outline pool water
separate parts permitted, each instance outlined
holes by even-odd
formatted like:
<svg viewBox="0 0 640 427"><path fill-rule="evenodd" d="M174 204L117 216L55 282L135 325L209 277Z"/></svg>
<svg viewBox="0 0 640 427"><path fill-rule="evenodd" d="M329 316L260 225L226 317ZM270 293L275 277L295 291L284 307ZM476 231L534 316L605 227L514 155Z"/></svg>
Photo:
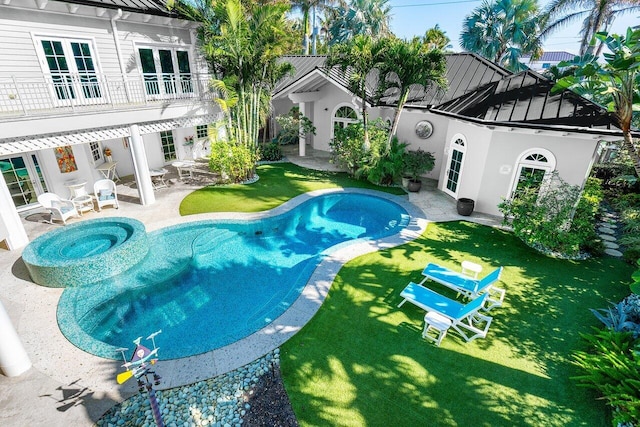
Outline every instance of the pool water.
<svg viewBox="0 0 640 427"><path fill-rule="evenodd" d="M342 193L315 197L284 214L255 221L225 220L191 222L148 233L150 251L141 262L124 273L90 285L68 288L63 292L58 308L58 320L61 330L69 340L86 351L106 358L118 358L114 348L130 346L133 339L159 329L164 332L158 338L164 359L173 359L199 354L228 345L261 329L281 315L297 299L320 260L342 243L358 239L375 239L397 233L408 224L408 214L397 204L375 196Z"/></svg>

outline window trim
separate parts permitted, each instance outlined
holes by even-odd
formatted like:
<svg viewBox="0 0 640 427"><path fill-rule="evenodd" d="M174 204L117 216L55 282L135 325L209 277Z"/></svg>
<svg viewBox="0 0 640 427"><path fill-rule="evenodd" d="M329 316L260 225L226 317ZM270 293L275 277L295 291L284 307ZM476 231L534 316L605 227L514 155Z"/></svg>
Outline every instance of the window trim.
<svg viewBox="0 0 640 427"><path fill-rule="evenodd" d="M521 153L516 160L511 181L508 192L507 192L509 200L513 199L521 174L521 172L524 167L542 170L544 170L545 174L541 184L542 187L552 177L552 173L556 168L556 156L550 151L543 148L531 148ZM546 158L547 162L543 162L532 160L527 160L527 157L535 154L541 154Z"/></svg>
<svg viewBox="0 0 640 427"><path fill-rule="evenodd" d="M330 139L334 139L335 124L336 122L345 123L347 127L350 123L357 123L361 118L360 114L357 108L351 103L345 102L336 105L332 111L331 120L331 132ZM336 120L336 114L342 107L348 107L352 109L355 113L357 119L351 120L345 120L342 118L338 118L341 120Z"/></svg>
<svg viewBox="0 0 640 427"><path fill-rule="evenodd" d="M181 46L162 44L134 43L134 54L138 72L144 78L145 74L150 74L143 72L142 62L140 56L140 49L151 49L154 61L155 75L157 78L158 90L158 94L148 93L145 83L145 96L149 98L166 98L176 96L195 95L194 80L193 81L194 70L194 64L191 46L187 45ZM159 52L162 50L167 50L171 52L172 66L173 64L172 82L175 87L174 92L166 92L166 85L167 81L163 79L163 75ZM189 69L189 73L185 73L180 73L179 61L177 52L184 51L187 55ZM184 87L182 83L187 81L190 82L191 91L184 91ZM185 80L182 80L182 74L186 76Z"/></svg>

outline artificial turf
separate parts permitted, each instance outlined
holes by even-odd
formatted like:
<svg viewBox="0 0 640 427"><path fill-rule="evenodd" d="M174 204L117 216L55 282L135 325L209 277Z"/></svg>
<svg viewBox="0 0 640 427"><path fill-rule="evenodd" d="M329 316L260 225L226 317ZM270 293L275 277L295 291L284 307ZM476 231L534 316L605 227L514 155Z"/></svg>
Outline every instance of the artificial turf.
<svg viewBox="0 0 640 427"><path fill-rule="evenodd" d="M560 260L538 254L508 232L467 222L449 222L429 225L422 237L408 244L355 258L342 268L320 310L308 324L281 348L281 367L286 388L301 426L610 426L606 408L592 391L577 386L571 377L580 373L569 363L571 352L582 347L580 333L590 332L594 326L601 326L588 309L604 307L628 294L632 267L617 259L608 257L577 261ZM420 272L427 262L436 262L456 269L464 259L483 265L485 274L498 266L505 266L500 284L507 292L504 305L490 311L494 317L487 338L466 343L451 330L439 348L421 338L424 311L408 303L399 308L400 292L408 282L421 280ZM428 284L436 291L447 292L436 284Z"/></svg>
<svg viewBox="0 0 640 427"><path fill-rule="evenodd" d="M294 197L309 191L328 188L354 187L359 188L370 188L395 194L407 194L399 187L380 187L365 181L352 179L345 173L317 171L305 168L289 163L277 163L275 164L261 165L256 169L260 179L253 184L247 185L240 184L221 186L208 186L193 192L183 199L180 206L180 215L186 215L211 212L256 212L274 208Z"/></svg>

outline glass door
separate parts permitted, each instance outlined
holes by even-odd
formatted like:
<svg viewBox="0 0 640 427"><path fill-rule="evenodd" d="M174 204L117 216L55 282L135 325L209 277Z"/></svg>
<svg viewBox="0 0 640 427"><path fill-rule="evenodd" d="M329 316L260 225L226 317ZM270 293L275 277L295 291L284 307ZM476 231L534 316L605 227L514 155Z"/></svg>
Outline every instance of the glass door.
<svg viewBox="0 0 640 427"><path fill-rule="evenodd" d="M174 97L177 95L193 93L193 85L188 52L184 50L178 50L165 48L149 47L139 47L138 52L142 72L145 83L145 90L147 95L163 97Z"/></svg>
<svg viewBox="0 0 640 427"><path fill-rule="evenodd" d="M37 203L37 196L47 191L47 187L36 155L35 153L16 156L0 158L0 169L18 211L23 210L31 205Z"/></svg>
<svg viewBox="0 0 640 427"><path fill-rule="evenodd" d="M452 144L448 161L448 167L446 171L446 185L444 191L454 197L457 197L459 180L460 179L464 156L465 146L464 140L458 137Z"/></svg>

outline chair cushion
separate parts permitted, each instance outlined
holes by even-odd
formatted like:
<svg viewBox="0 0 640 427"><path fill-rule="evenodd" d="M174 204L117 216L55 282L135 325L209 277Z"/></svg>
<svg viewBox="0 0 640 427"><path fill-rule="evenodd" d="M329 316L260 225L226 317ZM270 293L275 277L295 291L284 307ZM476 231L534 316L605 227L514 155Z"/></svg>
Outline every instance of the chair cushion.
<svg viewBox="0 0 640 427"><path fill-rule="evenodd" d="M115 197L112 191L113 190L103 189L99 191L99 193L98 197L100 201L106 201L104 200L114 199Z"/></svg>

